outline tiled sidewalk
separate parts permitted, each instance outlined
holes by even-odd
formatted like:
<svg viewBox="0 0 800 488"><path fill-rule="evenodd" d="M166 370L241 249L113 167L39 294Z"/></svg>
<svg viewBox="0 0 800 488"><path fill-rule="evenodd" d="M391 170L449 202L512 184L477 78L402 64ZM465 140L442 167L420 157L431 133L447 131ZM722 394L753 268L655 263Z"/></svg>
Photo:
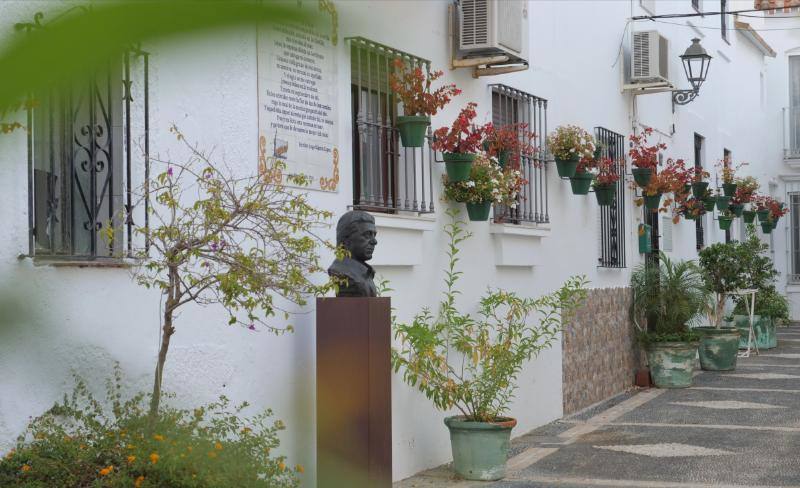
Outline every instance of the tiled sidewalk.
<svg viewBox="0 0 800 488"><path fill-rule="evenodd" d="M725 487L800 487L800 326L778 329L778 348L761 352L760 356L739 359L737 369L727 373L698 372L692 388L675 390L650 389L618 399L601 411L595 410L550 424L514 440L509 465L509 476L503 481L491 483L470 482L454 479L449 466L442 466L395 484L395 488L450 487L582 487L690 488Z"/></svg>

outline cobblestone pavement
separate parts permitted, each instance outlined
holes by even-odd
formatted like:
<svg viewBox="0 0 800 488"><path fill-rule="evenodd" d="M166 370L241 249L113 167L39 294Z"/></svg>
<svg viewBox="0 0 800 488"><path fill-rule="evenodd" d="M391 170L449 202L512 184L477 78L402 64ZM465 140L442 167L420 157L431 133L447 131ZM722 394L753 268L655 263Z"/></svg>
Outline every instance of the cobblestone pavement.
<svg viewBox="0 0 800 488"><path fill-rule="evenodd" d="M638 488L777 487L800 487L800 325L778 329L778 347L747 358L739 358L736 371L721 373L698 371L692 388L672 390L649 389L617 398L598 408L552 423L513 440L507 479L499 482L470 482L454 479L449 466L441 466L394 484L395 488L462 487L520 488L525 487L587 488L592 487Z"/></svg>

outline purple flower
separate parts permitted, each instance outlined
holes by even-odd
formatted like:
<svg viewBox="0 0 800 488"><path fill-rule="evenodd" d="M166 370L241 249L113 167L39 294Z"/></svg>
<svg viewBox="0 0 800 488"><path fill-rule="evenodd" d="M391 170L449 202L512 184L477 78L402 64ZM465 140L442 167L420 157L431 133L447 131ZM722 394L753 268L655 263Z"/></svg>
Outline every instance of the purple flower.
<svg viewBox="0 0 800 488"><path fill-rule="evenodd" d="M174 176L173 175L173 169L170 165L167 170L167 175L170 177Z"/></svg>
<svg viewBox="0 0 800 488"><path fill-rule="evenodd" d="M256 330L255 325L252 323L251 322L248 328L250 330Z"/></svg>
<svg viewBox="0 0 800 488"><path fill-rule="evenodd" d="M218 246L216 242L212 242L210 247L213 251L217 251L218 250Z"/></svg>

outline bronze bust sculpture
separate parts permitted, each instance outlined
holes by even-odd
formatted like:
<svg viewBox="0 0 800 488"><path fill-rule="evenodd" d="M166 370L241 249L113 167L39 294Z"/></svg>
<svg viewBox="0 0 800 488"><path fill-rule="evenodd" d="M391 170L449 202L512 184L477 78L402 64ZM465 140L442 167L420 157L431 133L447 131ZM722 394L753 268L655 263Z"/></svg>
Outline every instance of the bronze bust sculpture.
<svg viewBox="0 0 800 488"><path fill-rule="evenodd" d="M328 269L328 275L338 278L342 281L337 292L337 297L377 297L377 289L374 283L374 269L365 262L372 258L373 252L377 243L375 221L373 216L366 212L358 210L353 210L345 213L339 220L337 224L336 235L337 246L343 246L350 254L342 259L336 259Z"/></svg>

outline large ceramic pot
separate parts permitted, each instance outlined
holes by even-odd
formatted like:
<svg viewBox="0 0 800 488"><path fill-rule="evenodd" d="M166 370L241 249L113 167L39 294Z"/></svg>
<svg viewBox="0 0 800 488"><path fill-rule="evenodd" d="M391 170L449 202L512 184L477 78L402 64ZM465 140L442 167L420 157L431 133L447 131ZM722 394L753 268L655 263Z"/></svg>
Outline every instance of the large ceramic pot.
<svg viewBox="0 0 800 488"><path fill-rule="evenodd" d="M488 219L491 208L492 201L485 201L487 202L473 203L466 203L467 212L470 221L485 221Z"/></svg>
<svg viewBox="0 0 800 488"><path fill-rule="evenodd" d="M578 195L587 195L591 186L592 181L594 178L594 174L587 172L579 172L570 178L570 182L573 194Z"/></svg>
<svg viewBox="0 0 800 488"><path fill-rule="evenodd" d="M764 347L759 342L759 348L770 349L777 347L776 325L775 320L771 317L764 316L761 317L759 330L763 331L765 336L763 341Z"/></svg>
<svg viewBox="0 0 800 488"><path fill-rule="evenodd" d="M500 418L495 422L480 422L468 421L464 416L454 416L445 418L445 423L450 431L450 435L454 469L457 475L469 480L493 481L505 478L511 431L516 424L516 420L511 418Z"/></svg>
<svg viewBox="0 0 800 488"><path fill-rule="evenodd" d="M443 153L443 159L445 163L446 171L449 181L454 182L461 181L465 181L469 179L470 172L472 164L477 155L473 153Z"/></svg>
<svg viewBox="0 0 800 488"><path fill-rule="evenodd" d="M747 349L748 345L749 329L749 315L734 315L734 325L740 331L739 345L739 349ZM757 325L760 320L760 315L753 315L753 329L756 336L751 347L754 347L757 343Z"/></svg>
<svg viewBox="0 0 800 488"><path fill-rule="evenodd" d="M652 178L653 172L653 168L641 168L635 167L631 170L635 182L639 187L643 188L647 186Z"/></svg>
<svg viewBox="0 0 800 488"><path fill-rule="evenodd" d="M700 327L692 329L702 336L698 350L701 367L703 370L714 371L727 371L735 369L737 357L740 333L737 328L725 327L720 328L710 327Z"/></svg>
<svg viewBox="0 0 800 488"><path fill-rule="evenodd" d="M557 171L559 177L564 178L569 178L574 177L580 160L577 156L572 159L563 159L555 158L556 167Z"/></svg>
<svg viewBox="0 0 800 488"><path fill-rule="evenodd" d="M698 343L678 342L655 342L648 344L646 351L652 378L655 385L660 388L685 388L692 385L693 368L698 348Z"/></svg>
<svg viewBox="0 0 800 488"><path fill-rule="evenodd" d="M427 128L431 122L430 116L419 116L415 115L407 116L398 116L396 120L396 125L400 136L401 142L404 147L423 147Z"/></svg>

